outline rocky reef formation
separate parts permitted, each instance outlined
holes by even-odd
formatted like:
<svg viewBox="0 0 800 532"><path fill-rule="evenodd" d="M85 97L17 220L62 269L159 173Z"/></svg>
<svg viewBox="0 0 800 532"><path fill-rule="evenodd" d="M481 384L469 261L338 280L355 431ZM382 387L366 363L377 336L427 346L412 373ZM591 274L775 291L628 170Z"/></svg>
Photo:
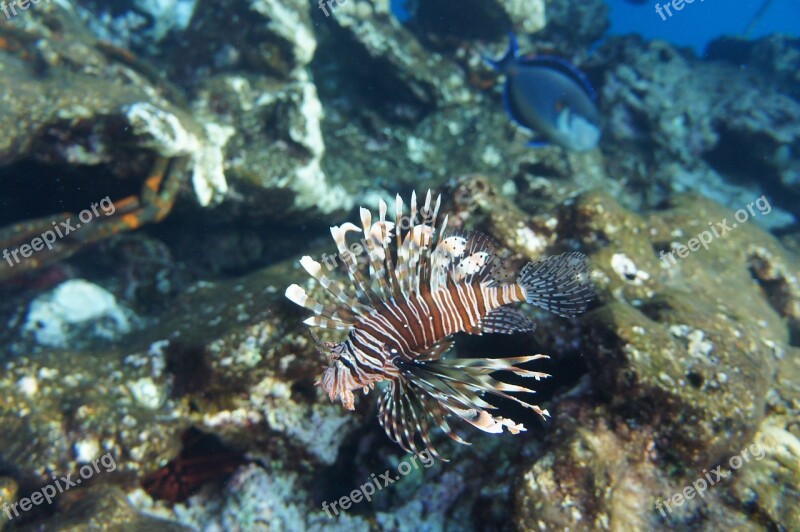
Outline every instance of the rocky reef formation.
<svg viewBox="0 0 800 532"><path fill-rule="evenodd" d="M631 190L641 190L642 206L654 206L675 192L692 191L736 210L764 192L771 192L776 207L794 214L778 213L762 221L766 226L775 228L791 225L798 214L798 168L797 148L800 144L800 103L776 84L776 76L766 76L756 70L747 71L725 62L700 61L663 42L642 43L637 37L611 38L592 60L615 67L605 69L602 100L608 111L608 174L624 175ZM642 163L637 168L628 166L633 160Z"/></svg>
<svg viewBox="0 0 800 532"><path fill-rule="evenodd" d="M790 500L797 492L796 479L773 491L766 477L796 478L796 469L789 465L800 449L795 417L800 350L791 341L797 338L800 262L754 224L743 225L703 248L695 236L707 220L720 221L730 213L709 201L692 196L677 197L668 209L642 216L623 210L614 199L603 193L589 193L576 199L574 220L586 246L601 248L593 256L597 283L605 303L585 317L584 343L595 346L586 358L591 387L583 394L565 398L554 407L557 430L550 435L552 446L525 474L517 497L519 526L530 529L542 523L598 528L681 526L702 523L702 527L758 527L765 522L784 523L798 520ZM709 485L696 501L686 500L669 506L672 497L719 465L728 479L709 477L720 485ZM670 255L656 256L683 239L696 249L672 262Z"/></svg>
<svg viewBox="0 0 800 532"><path fill-rule="evenodd" d="M800 485L800 266L797 223L800 128L792 40L771 38L754 43L718 42L703 61L665 43L611 37L590 57L587 50L608 28L604 2L535 1L423 2L401 24L387 0L351 0L326 4L270 0L105 3L41 3L0 26L0 68L15 88L0 87L6 105L0 110L0 188L9 208L0 213L0 247L15 248L105 195L118 214L96 218L92 236L63 238L65 252L46 262L41 254L1 270L0 391L0 510L111 454L116 464L43 506L0 517L0 528L89 526L102 513L105 523L164 529L499 529L510 524L522 529L798 528ZM517 436L466 433L470 448L433 435L448 459L403 472L409 458L384 436L375 419L374 393L358 399L355 413L330 402L315 384L324 362L298 311L282 296L287 285L305 279L296 258L333 252L326 225L357 220L352 208L412 190L440 189L452 226L489 233L515 262L578 249L590 255L599 297L589 313L573 321L533 314L541 326L534 336L457 339L459 356L551 354L543 369L554 377L537 384L537 400L554 415L547 423L521 413L528 431ZM508 30L517 31L526 50L560 54L579 63L599 89L604 128L600 149L580 154L524 146L529 137L503 112L501 87L481 58L505 50ZM339 500L384 471L398 478L366 501L331 516L323 504ZM742 50L754 73L731 66L733 50ZM191 441L198 433L215 441L211 446ZM323 289L308 281L311 295Z"/></svg>

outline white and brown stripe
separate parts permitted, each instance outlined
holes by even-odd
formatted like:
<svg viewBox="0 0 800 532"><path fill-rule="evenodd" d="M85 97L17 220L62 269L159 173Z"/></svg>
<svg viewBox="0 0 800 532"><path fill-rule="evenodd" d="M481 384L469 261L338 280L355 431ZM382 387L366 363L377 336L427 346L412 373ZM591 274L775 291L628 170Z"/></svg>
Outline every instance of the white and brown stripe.
<svg viewBox="0 0 800 532"><path fill-rule="evenodd" d="M354 409L354 390L370 391L377 382L389 381L380 400L379 418L387 434L405 449L417 451L415 435L437 456L429 438L429 422L433 422L453 440L464 443L448 426L446 418L454 415L487 432L524 431L522 424L487 413L494 408L480 397L485 393L507 398L546 416L546 412L505 392L531 392L526 388L497 381L487 375L501 369L538 380L545 374L522 369L517 365L544 357L539 355L501 359L443 359L454 334L513 333L534 330L533 322L507 305L526 301L566 317L584 311L592 295L585 256L573 253L528 263L516 279L497 262L491 240L480 234L445 233L447 216L438 228L436 223L441 199L433 203L429 191L421 211L417 209L416 194L412 194L409 225L404 226L403 201L397 196L395 222L386 221L387 204L380 202L379 221L374 223L368 209L360 209L361 228L352 223L330 228L354 291L354 296L324 275L320 263L304 256L300 264L330 295L334 302L320 303L296 284L287 288L286 297L315 313L305 323L315 326L350 331L346 339L338 344L325 344L330 365L318 382L334 401L339 396L347 409ZM349 253L345 235L350 232L362 232L370 270L368 280L359 270L358 261ZM397 249L389 249L394 239Z"/></svg>

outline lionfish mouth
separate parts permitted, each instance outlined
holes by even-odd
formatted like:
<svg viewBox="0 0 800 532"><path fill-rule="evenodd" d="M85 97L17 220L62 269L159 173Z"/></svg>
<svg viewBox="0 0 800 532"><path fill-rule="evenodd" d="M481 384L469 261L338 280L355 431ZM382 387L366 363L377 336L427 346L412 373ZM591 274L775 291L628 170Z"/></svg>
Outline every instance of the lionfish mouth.
<svg viewBox="0 0 800 532"><path fill-rule="evenodd" d="M307 325L348 331L347 338L339 344L326 344L329 366L317 382L334 402L338 396L346 409L354 409L354 390L370 391L378 381L388 381L379 401L379 420L388 436L407 451L419 453L418 443L441 459L430 438L430 429L433 424L458 443L467 443L451 429L448 420L459 419L489 433L525 431L523 424L489 413L497 408L482 398L488 395L509 399L545 417L549 412L508 393L535 393L529 388L497 381L489 375L502 370L538 380L549 375L519 367L547 356L541 354L500 359L446 359L442 357L452 346L454 333L480 334L489 333L508 334L534 331L535 323L511 305L526 302L567 318L584 312L594 296L588 259L581 253L567 253L527 263L518 274L512 273L498 257L492 240L478 232L447 231L447 217L436 227L441 196L432 204L430 190L420 211L414 192L411 198L410 217L405 217L402 198L396 198L395 222L386 221L387 205L382 200L379 205L379 221L372 223L372 214L365 208L360 209L361 227L348 223L330 228L339 253L332 261L342 260L349 278L349 287L335 282L324 274L320 263L305 255L300 264L327 291L327 302L316 301L295 283L286 289L286 297L315 314L304 321ZM361 273L353 249L360 249L368 254L369 271ZM347 245L347 232L362 232L360 244Z"/></svg>

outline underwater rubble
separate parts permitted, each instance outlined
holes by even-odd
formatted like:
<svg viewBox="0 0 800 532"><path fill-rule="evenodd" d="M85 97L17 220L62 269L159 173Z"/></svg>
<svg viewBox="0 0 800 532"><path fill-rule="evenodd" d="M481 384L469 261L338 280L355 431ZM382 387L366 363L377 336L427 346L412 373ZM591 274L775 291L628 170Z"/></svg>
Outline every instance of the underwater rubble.
<svg viewBox="0 0 800 532"><path fill-rule="evenodd" d="M640 191L641 208L654 207L674 193L693 191L736 210L768 190L772 193L781 212L762 221L769 228L790 226L798 215L798 168L797 150L800 145L800 102L780 90L773 79L722 61L701 61L661 40L645 43L636 37L612 37L599 48L593 62L615 65L604 69L603 100L608 109L609 132L613 139L608 147L607 172L611 175L624 175L630 189Z"/></svg>
<svg viewBox="0 0 800 532"><path fill-rule="evenodd" d="M116 468L13 520L0 512L0 529L82 529L237 530L304 530L661 529L687 527L759 530L800 528L800 230L800 118L793 41L772 37L753 42L718 41L704 59L664 42L613 36L587 54L608 27L606 3L558 0L465 2L451 24L441 23L448 2L422 2L405 25L395 18L388 0L348 0L327 15L312 2L270 0L135 2L135 9L85 0L41 5L0 26L0 69L15 88L1 88L0 191L19 200L0 215L3 248L28 241L61 213L76 212L109 194L120 212L89 237L64 240L62 253L0 270L0 319L5 320L0 357L0 509L110 453ZM423 468L332 519L323 508L381 471L397 470L406 455L386 438L375 418L374 394L359 396L353 413L332 402L315 384L325 362L297 309L282 295L289 284L305 279L297 258L333 252L325 226L351 220L356 206L370 207L410 189L440 189L453 227L490 234L514 262L577 249L590 255L598 297L590 312L572 321L536 314L538 332L515 339L456 340L458 354L550 354L537 400L553 415L547 422L525 417L526 432L513 436L468 433L469 448L432 434L448 461ZM505 49L508 28L527 36L522 45L578 61L599 89L605 132L598 149L585 153L525 146L529 134L512 124L503 109L502 90L481 58ZM663 505L720 466L730 472L696 499ZM751 203L750 218L701 246L701 236ZM212 437L217 444L186 454L190 431ZM755 71L738 69L732 58L737 52ZM324 289L311 279L304 287L313 296ZM73 188L58 201L41 199Z"/></svg>

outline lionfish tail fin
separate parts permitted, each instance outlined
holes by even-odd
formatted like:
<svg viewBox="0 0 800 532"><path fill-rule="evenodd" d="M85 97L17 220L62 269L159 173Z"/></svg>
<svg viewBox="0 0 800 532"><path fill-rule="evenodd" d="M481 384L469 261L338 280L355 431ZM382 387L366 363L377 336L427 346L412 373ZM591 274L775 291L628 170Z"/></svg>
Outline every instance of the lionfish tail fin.
<svg viewBox="0 0 800 532"><path fill-rule="evenodd" d="M590 278L591 274L590 264L586 255L576 252L571 252L556 256L551 256L529 263L523 267L517 281L524 291L527 302L540 307L562 317L574 317L586 311L590 302L594 299L594 288Z"/></svg>

